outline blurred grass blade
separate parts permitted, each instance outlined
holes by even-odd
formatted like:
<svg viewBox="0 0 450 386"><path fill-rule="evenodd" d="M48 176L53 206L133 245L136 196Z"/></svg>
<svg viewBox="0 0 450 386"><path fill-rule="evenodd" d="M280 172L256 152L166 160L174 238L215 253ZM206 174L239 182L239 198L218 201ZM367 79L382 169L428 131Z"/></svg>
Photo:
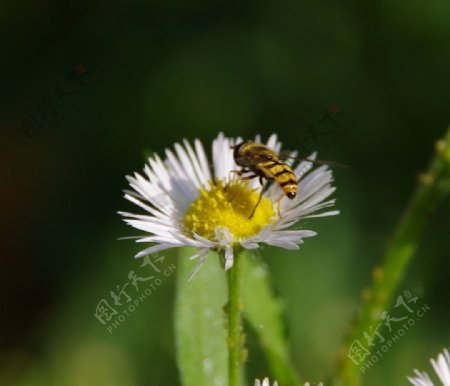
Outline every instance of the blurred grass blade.
<svg viewBox="0 0 450 386"><path fill-rule="evenodd" d="M181 249L177 277L177 289L175 307L175 330L177 350L177 360L183 386L226 386L228 382L227 358L228 358L226 343L227 335L223 308L226 302L226 279L224 271L220 264L218 256L211 252L203 265L192 281L188 281L189 276L197 263L197 259L192 261L188 258L195 253L191 248Z"/></svg>
<svg viewBox="0 0 450 386"><path fill-rule="evenodd" d="M244 317L249 323L255 331L257 335L268 362L274 379L276 379L280 385L287 386L296 386L300 385L300 380L289 358L289 350L288 343L285 337L285 331L283 327L282 314L282 305L279 299L274 296L269 283L267 270L261 261L247 252L244 259L243 289Z"/></svg>
<svg viewBox="0 0 450 386"><path fill-rule="evenodd" d="M450 127L443 139L437 141L434 154L427 172L420 176L418 185L411 198L387 248L381 267L374 270L373 281L370 288L365 291L364 303L361 308L353 330L349 336L342 354L346 354L342 361L338 376L334 383L338 386L358 386L362 384L362 369L366 364L365 356L362 360L354 354L353 346L366 341L366 334L381 321L383 312L391 305L396 290L404 275L413 257L425 230L432 216L436 211L444 198L450 194ZM366 348L369 355L373 348L368 344Z"/></svg>

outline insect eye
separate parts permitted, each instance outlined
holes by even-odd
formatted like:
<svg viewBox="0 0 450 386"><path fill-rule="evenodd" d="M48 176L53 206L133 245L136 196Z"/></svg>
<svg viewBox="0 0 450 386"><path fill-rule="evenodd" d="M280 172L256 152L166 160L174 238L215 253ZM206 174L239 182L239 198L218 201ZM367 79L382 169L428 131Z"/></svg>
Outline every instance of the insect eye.
<svg viewBox="0 0 450 386"><path fill-rule="evenodd" d="M287 192L287 197L290 199L294 199L296 196L296 192L289 192L288 194Z"/></svg>

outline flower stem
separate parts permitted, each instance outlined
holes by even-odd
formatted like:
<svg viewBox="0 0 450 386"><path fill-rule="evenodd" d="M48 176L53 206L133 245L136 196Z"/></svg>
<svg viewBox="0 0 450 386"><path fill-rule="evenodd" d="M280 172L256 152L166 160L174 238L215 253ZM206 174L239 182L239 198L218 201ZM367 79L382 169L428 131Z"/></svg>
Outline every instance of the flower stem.
<svg viewBox="0 0 450 386"><path fill-rule="evenodd" d="M365 303L359 313L355 327L345 348L344 356L336 385L357 386L361 384L361 369L366 361L370 356L355 362L351 357L349 349L352 344L358 341L365 346L364 333L370 333L372 327L376 327L380 320L382 312L386 310L390 305L398 285L402 279L421 238L424 229L441 201L450 191L450 127L445 137L436 143L436 151L427 172L421 175L417 186L388 246L381 267L375 269L373 273L373 282L370 288L364 291L363 296ZM365 347L370 351L370 346Z"/></svg>
<svg viewBox="0 0 450 386"><path fill-rule="evenodd" d="M241 370L240 372L241 364L240 358L241 354L241 289L242 257L239 253L235 253L233 266L228 270L228 351L229 355L228 359L229 377L229 386L239 386L240 384Z"/></svg>

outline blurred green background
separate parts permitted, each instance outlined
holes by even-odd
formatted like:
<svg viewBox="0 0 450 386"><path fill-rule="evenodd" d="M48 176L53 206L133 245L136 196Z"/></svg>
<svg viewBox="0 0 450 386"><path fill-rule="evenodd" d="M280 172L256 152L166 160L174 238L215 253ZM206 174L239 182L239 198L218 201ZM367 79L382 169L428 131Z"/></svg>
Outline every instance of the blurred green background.
<svg viewBox="0 0 450 386"><path fill-rule="evenodd" d="M343 162L352 167L336 171L337 205L342 212L338 217L310 220L303 226L320 232L297 252L268 248L261 252L272 273L273 285L286 304L286 322L295 365L306 379L317 382L328 378L335 368L342 340L353 319L361 295L417 180L418 173L424 170L433 150L434 141L443 134L450 121L450 2L444 0L380 2L286 1L276 2L72 1L0 1L1 70L0 87L2 234L1 280L0 385L80 385L179 385L175 358L172 322L175 274L169 278L112 334L93 316L98 303L127 278L128 271L142 269L133 257L140 246L117 238L137 234L118 217L117 210L138 211L122 198L126 174L141 170L149 153L161 152L183 138L201 138L207 148L220 130L229 136L253 137L277 132L285 147L294 149L319 148L321 158ZM414 368L429 369L428 359L450 343L448 236L450 227L450 203L448 198L431 220L416 258L398 292L408 290L431 310L364 375L364 385L403 385ZM263 358L250 338L249 377L270 375ZM176 263L176 253L168 251L166 263ZM328 120L330 113L339 115L340 122Z"/></svg>

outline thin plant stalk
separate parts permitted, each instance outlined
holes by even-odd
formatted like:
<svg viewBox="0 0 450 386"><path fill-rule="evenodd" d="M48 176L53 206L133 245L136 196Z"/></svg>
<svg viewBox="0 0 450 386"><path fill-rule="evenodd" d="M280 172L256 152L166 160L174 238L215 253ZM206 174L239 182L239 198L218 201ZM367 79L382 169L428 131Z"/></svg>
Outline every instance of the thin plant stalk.
<svg viewBox="0 0 450 386"><path fill-rule="evenodd" d="M426 173L420 175L418 184L388 246L381 266L373 271L373 281L371 287L363 292L364 303L358 316L357 321L346 345L336 385L357 386L361 385L361 368L365 363L355 363L348 354L351 344L356 341L365 342L364 333L368 331L380 321L382 312L388 308L393 300L394 294L417 248L425 227L443 199L450 191L450 127L444 138L437 142L434 156Z"/></svg>
<svg viewBox="0 0 450 386"><path fill-rule="evenodd" d="M240 253L236 253L234 257L234 263L227 273L228 277L228 351L229 355L228 359L229 377L229 386L239 386L241 377L241 324L241 291L242 269L242 257Z"/></svg>

